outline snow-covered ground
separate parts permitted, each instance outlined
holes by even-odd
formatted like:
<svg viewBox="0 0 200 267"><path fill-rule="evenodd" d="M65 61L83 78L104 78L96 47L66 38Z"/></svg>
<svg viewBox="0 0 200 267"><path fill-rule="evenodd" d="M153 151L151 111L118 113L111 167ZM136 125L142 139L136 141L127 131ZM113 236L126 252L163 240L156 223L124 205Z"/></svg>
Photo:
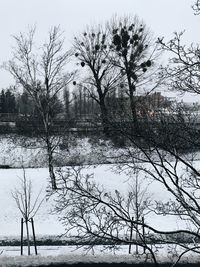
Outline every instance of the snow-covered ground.
<svg viewBox="0 0 200 267"><path fill-rule="evenodd" d="M42 189L42 194L41 196L44 200L41 207L36 215L34 219L35 225L36 237L49 236L57 236L61 235L65 232L65 228L59 220L58 215L52 213L55 204L53 197L47 198L49 182L48 173L46 166L45 152L41 147L23 148L19 145L15 146L14 142L8 138L0 139L0 165L9 165L17 168L7 169L0 169L0 239L20 239L20 226L21 215L12 196L12 191L19 186L19 179L23 177L23 171L20 166L30 167L25 169L26 175L32 182L33 188L33 194L37 194ZM39 258L32 256L28 258L21 257L17 257L20 253L20 247L1 247L0 249L0 266L9 266L13 261L13 257L15 257L15 263L19 262L18 266L25 266L31 262L37 265L48 262L54 261L80 261L102 261L102 255L104 260L109 259L113 261L118 259L122 261L133 261L133 256L127 256L127 246L125 246L115 253L120 256L118 258L109 251L106 255L102 254L107 252L101 252L101 248L96 247L95 255L87 256L83 256L85 252L82 250L74 250L74 247L66 246L38 247ZM107 191L112 191L116 189L125 194L128 190L129 186L134 182L135 176L129 176L124 172L121 173L114 171L114 165L110 164L104 164L100 165L95 165L85 166L84 173L94 173L94 178L96 182L103 185ZM151 212L145 219L149 224L160 230L175 230L183 227L183 222L169 216L157 216ZM74 151L70 155L69 161L78 155L80 159L88 159L84 162L90 161L92 157L94 162L98 162L98 158L101 154L102 146L96 147L95 151L89 144L87 140L78 140L76 150L70 149ZM167 201L170 197L169 193L157 182L150 181L146 181L149 185L148 190L152 200L160 200ZM108 156L116 155L115 151L108 148L109 144L105 148L104 154ZM162 256L168 258L167 249L164 249Z"/></svg>
<svg viewBox="0 0 200 267"><path fill-rule="evenodd" d="M123 149L114 148L110 141L100 140L92 141L88 138L76 138L70 137L69 142L64 140L60 142L60 146L57 146L54 156L56 166L61 166L73 164L88 164L107 163L111 163L116 160L119 153L123 153ZM14 135L6 135L4 136L0 136L0 165L8 165L14 168L19 168L23 167L36 168L47 166L47 160L45 146L44 142L40 139L30 138Z"/></svg>
<svg viewBox="0 0 200 267"><path fill-rule="evenodd" d="M93 251L87 252L82 248L78 250L74 247L70 246L66 246L48 247L42 246L38 248L38 256L34 255L33 248L31 256L19 256L20 252L20 247L1 247L0 256L0 266L36 266L56 264L71 264L84 263L90 264L91 263L121 263L132 264L148 262L152 262L151 258L141 253L138 255L134 254L135 249L133 245L132 249L133 253L128 255L128 246L121 246L117 252L114 252L110 250L104 250L102 246L96 246ZM170 265L177 260L177 256L173 253L169 252L167 247L163 245L157 258L159 263L169 263L169 267ZM191 252L183 257L180 262L188 264L195 263L199 264L200 260L200 256L196 255ZM25 254L28 251L24 250Z"/></svg>
<svg viewBox="0 0 200 267"><path fill-rule="evenodd" d="M0 172L1 185L0 190L0 226L1 224L0 236L13 236L20 235L20 225L21 215L12 196L12 192L18 187L20 179L23 177L23 169L1 169ZM52 228L56 235L62 233L63 229L56 216L50 214L50 210L52 206L51 201L44 201L42 206L35 218L35 226L37 234L52 234ZM48 174L47 169L41 169L27 169L26 174L28 179L31 179L33 188L33 192L38 193L42 188L43 192L41 196L45 198L47 183L48 185Z"/></svg>
<svg viewBox="0 0 200 267"><path fill-rule="evenodd" d="M18 188L19 181L23 176L23 169L0 169L0 226L0 236L13 236L20 235L20 223L21 215L12 196L12 191ZM44 198L47 193L46 190L49 184L48 172L47 168L25 168L26 175L32 182L33 191L35 195L42 189L42 197L45 199L42 205L34 219L35 223L36 233L39 235L60 235L64 233L64 227L59 220L57 215L51 212L54 206L54 201L52 196L49 200ZM112 165L103 165L87 167L84 171L86 173L94 173L94 178L96 182L103 185L107 191L113 191L116 189L123 193L126 193L133 180L122 173L113 172ZM160 229L169 230L177 229L178 221L174 220L174 218L170 221L169 217L156 216L153 214L148 216L148 222ZM152 199L161 200L167 200L169 197L169 193L163 189L159 183L155 182L149 185L149 193Z"/></svg>
<svg viewBox="0 0 200 267"><path fill-rule="evenodd" d="M22 256L23 257L15 256L12 257L8 256L2 256L0 259L0 266L5 266L3 267L12 266L36 266L47 265L51 266L51 264L61 264L65 263L71 265L69 264L86 263L88 264L93 263L97 263L101 262L108 263L128 263L139 262L139 260L131 255L111 255L110 253L106 255L97 255L99 254L93 255L85 255L81 254L73 253L70 254L69 250L64 250L64 254L57 256L51 256L53 255L45 256L28 256L30 257Z"/></svg>
<svg viewBox="0 0 200 267"><path fill-rule="evenodd" d="M58 246L38 247L38 252L39 256L25 257L20 257L20 247L6 247L0 246L0 266L9 266L13 261L20 266L27 266L32 264L36 265L47 264L51 262L74 262L74 263L83 261L88 262L106 261L115 262L134 262L137 260L132 256L128 256L128 246L123 246L114 253L119 256L115 257L112 251L104 252L102 247L96 247L94 251L95 255L85 256L85 250L76 250L74 246ZM20 223L21 215L11 194L11 191L18 186L19 178L23 176L23 169L0 169L1 184L0 189L0 239L20 239ZM50 196L50 199L44 201L34 220L35 224L36 237L49 236L55 235L56 236L63 234L65 230L64 227L59 220L57 215L50 213L54 205L54 200ZM131 178L127 179L127 175L113 172L112 165L91 166L84 170L84 172L95 174L95 180L99 183L103 184L105 188L109 191L117 189L125 193L128 189L128 187L131 182ZM46 192L46 188L48 188L48 172L46 168L25 169L27 177L31 179L33 186L33 192L37 193L43 187L43 197L45 197ZM162 217L151 214L145 219L152 225L159 229L168 230L176 229L182 225L182 223L166 216ZM158 183L151 183L149 189L153 198L166 200L170 195L165 194L161 187ZM161 254L162 256L162 260L169 261L171 253L170 255L166 247ZM32 255L34 255L34 249L32 246L31 251ZM27 254L25 247L24 249L24 254ZM188 260L188 256L184 259ZM133 246L132 251L135 251ZM145 259L141 258L142 262Z"/></svg>

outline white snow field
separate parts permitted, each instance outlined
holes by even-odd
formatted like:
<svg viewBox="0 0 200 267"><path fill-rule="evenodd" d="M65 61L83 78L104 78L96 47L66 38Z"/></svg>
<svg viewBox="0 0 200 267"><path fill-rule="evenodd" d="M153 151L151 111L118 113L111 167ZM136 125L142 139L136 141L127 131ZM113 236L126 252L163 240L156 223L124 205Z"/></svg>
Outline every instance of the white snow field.
<svg viewBox="0 0 200 267"><path fill-rule="evenodd" d="M12 196L12 191L19 186L19 182L23 175L23 169L0 169L0 184L1 182L0 191L0 236L20 236L20 225L21 215ZM116 189L125 194L128 190L131 179L127 177L124 173L120 174L112 171L112 165L107 165L103 165L87 167L83 172L90 173L94 173L94 178L97 183L102 184L107 191L113 191ZM54 202L52 197L49 199L45 199L34 219L35 223L36 233L39 235L60 235L64 233L64 228L59 220L57 215L50 213L54 206ZM49 188L48 170L45 168L27 168L25 171L27 178L32 181L33 193L36 195L42 188L42 193L41 198L45 198L47 193L45 189ZM153 226L158 227L163 230L170 230L177 229L178 225L178 221L170 220L169 216L156 216L153 214L146 218ZM165 200L169 199L169 193L163 189L159 183L155 182L149 185L149 193L152 197L152 199L161 200Z"/></svg>
<svg viewBox="0 0 200 267"><path fill-rule="evenodd" d="M133 260L133 256L128 256L128 247L124 246L115 254L120 256L116 259L114 255L110 250L106 252L101 252L101 248L96 247L95 254L87 258L84 254L84 250L75 250L75 247L71 246L58 246L38 247L38 252L39 256L25 257L20 257L20 247L6 247L0 247L0 266L9 266L13 261L20 266L26 266L33 264L38 265L51 262L60 262L64 261L79 262L82 260L89 261L105 260L104 254L107 253L107 260L111 262L116 261L125 261L125 262ZM20 223L21 215L11 194L12 190L18 187L19 183L19 178L23 176L23 169L0 169L0 239L10 239L19 238L20 234ZM51 211L54 205L54 201L51 197L49 200L45 200L34 219L35 225L36 237L41 236L45 236L60 235L64 233L64 227L59 220L57 214L51 214ZM128 189L128 187L131 182L124 173L120 174L112 171L112 165L101 165L99 166L91 166L84 170L85 172L94 173L95 180L99 183L104 185L105 188L110 191L117 189L125 193ZM37 194L42 187L42 194L44 198L49 184L48 177L48 170L45 168L29 168L25 170L27 178L31 179L33 187L33 192ZM146 219L151 225L164 230L171 230L179 228L179 226L183 226L182 223L168 216L159 217L154 214L150 215ZM152 198L167 200L169 197L157 182L150 184L149 189L152 195ZM163 259L169 260L167 249L164 249L162 253ZM31 254L34 255L34 249L32 246L31 250ZM132 250L134 253L134 246Z"/></svg>
<svg viewBox="0 0 200 267"><path fill-rule="evenodd" d="M121 263L132 264L143 263L147 261L147 255L141 254L137 255L134 253L128 255L128 246L121 246L117 252L117 253L109 250L105 251L101 246L96 246L94 250L87 253L85 252L84 248L77 250L71 246L60 246L48 247L42 246L38 248L38 255L36 256L33 254L29 256L19 256L20 251L20 247L1 247L0 266L6 267L13 266L39 266L44 265L51 266L51 264L68 264L75 265L75 267L77 263L85 263L89 264L96 263ZM169 252L167 247L163 245L163 247L157 256L158 263L169 263L170 267L176 260L176 256ZM195 263L198 265L200 261L200 256L196 255L191 252L181 258L180 263L188 264ZM133 245L132 251L134 251L134 247Z"/></svg>
<svg viewBox="0 0 200 267"><path fill-rule="evenodd" d="M61 235L65 232L65 228L59 220L58 215L51 213L54 206L54 202L53 197L47 200L46 196L49 185L48 171L46 165L44 151L38 150L22 149L20 147L14 148L11 141L10 145L7 139L0 140L0 165L7 164L16 168L8 169L0 169L0 239L20 239L20 226L21 215L12 196L12 191L19 186L19 179L23 177L23 169L19 168L22 161L25 167L36 163L37 168L25 168L26 177L32 181L33 191L35 195L42 189L41 197L45 199L42 204L38 212L34 218L36 237L51 236L57 236ZM34 256L34 249L30 248L32 256L20 256L20 247L0 246L0 266L10 266L14 264L17 266L38 266L42 264L49 264L52 262L96 262L104 260L110 262L136 262L137 260L134 255L128 255L128 250L127 246L122 246L119 250L114 253L110 251L102 251L102 247L95 246L94 254L85 255L84 249L77 250L72 246L58 246L38 247L38 256ZM96 165L85 167L84 173L94 173L94 178L96 182L103 185L106 190L111 191L118 190L122 193L126 194L135 177L130 178L124 173L113 172L114 165L110 164ZM169 216L157 216L151 212L144 220L154 227L161 230L168 230L183 229L184 225L182 221ZM150 181L146 181L149 185L148 190L152 200L162 200L166 201L170 199L169 193L157 182ZM168 253L168 249L165 245L159 254L163 261L170 261L172 256ZM196 256L189 257L187 253L184 259L186 261L200 262L200 259ZM86 150L88 155L90 150L87 146L87 142L83 142L82 151ZM93 157L97 160L97 156L93 153ZM196 162L197 166L200 162L198 161ZM144 180L144 176L139 178ZM144 258L138 260L144 261ZM132 251L134 252L134 246Z"/></svg>
<svg viewBox="0 0 200 267"><path fill-rule="evenodd" d="M36 257L33 253L29 256L19 256L20 251L20 247L1 247L0 264L1 267L20 266L39 266L43 265L52 266L51 264L67 264L76 265L78 263L92 264L93 263L113 263L111 264L119 263L134 264L147 262L151 262L149 257L147 260L147 255L141 254L137 255L134 253L128 254L128 246L121 246L117 252L114 252L109 250L105 251L102 246L96 246L93 251L86 253L83 247L77 250L71 246L60 246L48 247L42 246L38 248L38 254ZM177 259L176 255L168 251L168 247L164 246L162 248L157 256L157 261L160 263L169 263L168 267L172 265ZM196 255L191 252L183 256L180 262L190 266L189 264L194 263L198 265L200 261L200 256ZM134 252L134 245L132 251Z"/></svg>

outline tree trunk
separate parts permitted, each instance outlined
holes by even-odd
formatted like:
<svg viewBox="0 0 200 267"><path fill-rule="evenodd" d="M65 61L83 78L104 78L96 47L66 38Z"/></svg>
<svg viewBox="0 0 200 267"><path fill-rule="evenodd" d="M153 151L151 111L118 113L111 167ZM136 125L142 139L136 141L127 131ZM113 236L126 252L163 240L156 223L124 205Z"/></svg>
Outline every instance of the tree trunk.
<svg viewBox="0 0 200 267"><path fill-rule="evenodd" d="M54 171L53 160L53 152L51 143L49 139L49 137L47 134L46 139L47 150L48 156L48 166L49 174L51 182L51 185L53 190L57 189L56 178Z"/></svg>
<svg viewBox="0 0 200 267"><path fill-rule="evenodd" d="M134 127L133 131L134 129L137 133L138 128L138 124L137 115L135 99L134 94L135 90L136 90L134 85L133 85L131 81L131 77L129 71L128 63L126 58L125 57L126 66L126 70L128 83L129 93L130 105L132 118L134 126L133 129Z"/></svg>
<svg viewBox="0 0 200 267"><path fill-rule="evenodd" d="M103 97L100 102L101 116L102 123L103 127L103 131L104 133L107 137L110 136L109 123L108 114L107 109L105 104L105 100Z"/></svg>
<svg viewBox="0 0 200 267"><path fill-rule="evenodd" d="M53 155L51 154L53 154L50 148L48 148L48 166L49 172L51 183L52 188L53 190L57 189L56 179L54 171L54 168L52 163L53 159Z"/></svg>
<svg viewBox="0 0 200 267"><path fill-rule="evenodd" d="M27 243L28 251L28 255L30 255L30 239L29 232L28 221L29 220L25 219L26 228L27 236Z"/></svg>
<svg viewBox="0 0 200 267"><path fill-rule="evenodd" d="M134 124L134 128L137 132L138 128L138 121L137 116L136 105L134 97L134 93L132 89L133 88L129 88L129 92L130 96L129 94L130 101L130 105L132 118Z"/></svg>
<svg viewBox="0 0 200 267"><path fill-rule="evenodd" d="M57 188L56 179L54 171L54 167L53 166L50 162L52 161L49 159L49 172L52 188L54 190L58 189Z"/></svg>
<svg viewBox="0 0 200 267"><path fill-rule="evenodd" d="M23 218L21 218L21 257L23 254L23 225L24 221L23 223Z"/></svg>
<svg viewBox="0 0 200 267"><path fill-rule="evenodd" d="M135 189L136 190L135 193L135 198L136 214L136 223L137 221L136 228L136 242L137 244L138 240L138 231L139 215L139 209L138 196L139 192L138 187L138 176L136 176L136 180ZM138 250L138 245L136 244L136 255L138 255L139 251Z"/></svg>

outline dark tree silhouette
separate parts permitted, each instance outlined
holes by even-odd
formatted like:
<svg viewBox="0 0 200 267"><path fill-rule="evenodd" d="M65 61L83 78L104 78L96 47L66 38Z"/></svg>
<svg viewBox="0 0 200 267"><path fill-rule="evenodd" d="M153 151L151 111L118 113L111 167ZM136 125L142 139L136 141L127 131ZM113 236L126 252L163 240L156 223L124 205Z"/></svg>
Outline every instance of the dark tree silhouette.
<svg viewBox="0 0 200 267"><path fill-rule="evenodd" d="M85 88L89 91L90 95L99 105L101 113L101 119L103 126L104 133L109 136L109 119L108 112L106 104L106 99L108 92L114 90L116 86L119 82L119 72L114 68L109 59L112 52L109 45L110 36L108 31L100 26L95 27L88 27L84 33L80 36L74 38L74 54L79 64L83 70L84 84Z"/></svg>
<svg viewBox="0 0 200 267"><path fill-rule="evenodd" d="M109 25L110 33L112 37L110 48L113 53L110 59L113 65L120 71L121 75L121 83L119 87L128 94L130 101L130 105L132 118L137 129L137 104L138 98L136 98L136 94L149 94L154 89L161 83L161 79L154 79L156 78L155 74L157 70L156 66L157 64L157 58L159 54L157 50L157 46L156 42L152 39L152 34L143 21L139 20L137 16L133 17L126 16L121 18L115 17L110 21Z"/></svg>
<svg viewBox="0 0 200 267"><path fill-rule="evenodd" d="M15 96L12 92L11 89L8 89L4 90L4 88L1 92L0 97L0 112L3 113L16 113L17 111L16 104L16 100Z"/></svg>

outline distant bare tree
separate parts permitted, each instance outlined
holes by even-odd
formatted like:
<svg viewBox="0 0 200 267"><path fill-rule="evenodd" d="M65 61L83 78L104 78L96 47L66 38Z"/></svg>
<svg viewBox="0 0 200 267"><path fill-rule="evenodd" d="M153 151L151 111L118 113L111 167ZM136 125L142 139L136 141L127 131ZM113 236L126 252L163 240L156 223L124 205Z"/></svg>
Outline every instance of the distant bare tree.
<svg viewBox="0 0 200 267"><path fill-rule="evenodd" d="M84 85L87 90L92 98L99 104L101 115L101 119L103 126L104 133L109 136L109 121L108 110L106 104L106 99L107 95L110 91L115 90L117 85L119 82L119 72L114 68L109 59L111 51L109 46L109 42L110 38L108 30L107 30L100 26L95 27L88 27L82 35L75 37L73 46L74 54L83 70L86 75L83 75L84 79Z"/></svg>
<svg viewBox="0 0 200 267"><path fill-rule="evenodd" d="M162 79L157 79L158 67L158 59L159 53L157 48L158 44L153 39L152 34L143 21L136 17L125 16L121 18L115 17L108 23L108 26L111 37L111 42L110 49L112 52L110 60L113 65L121 74L121 78L119 88L120 90L124 91L129 98L130 104L131 116L136 128L137 128L137 103L139 99L137 95L147 95L153 91L161 83Z"/></svg>
<svg viewBox="0 0 200 267"><path fill-rule="evenodd" d="M62 39L62 35L59 27L53 27L49 33L47 42L45 42L41 48L35 47L34 39L35 29L31 29L27 34L20 33L19 36L14 36L14 40L16 41L16 46L13 50L13 58L5 64L5 68L9 71L16 81L24 90L32 100L37 109L42 120L43 129L45 134L43 138L45 141L47 151L49 171L52 188L56 190L56 182L53 165L53 155L57 142L54 142L54 138L52 134L52 117L55 107L55 98L58 97L60 91L62 91L72 79L73 75L74 74L65 72L65 68L70 56L70 52L63 51L64 40Z"/></svg>

